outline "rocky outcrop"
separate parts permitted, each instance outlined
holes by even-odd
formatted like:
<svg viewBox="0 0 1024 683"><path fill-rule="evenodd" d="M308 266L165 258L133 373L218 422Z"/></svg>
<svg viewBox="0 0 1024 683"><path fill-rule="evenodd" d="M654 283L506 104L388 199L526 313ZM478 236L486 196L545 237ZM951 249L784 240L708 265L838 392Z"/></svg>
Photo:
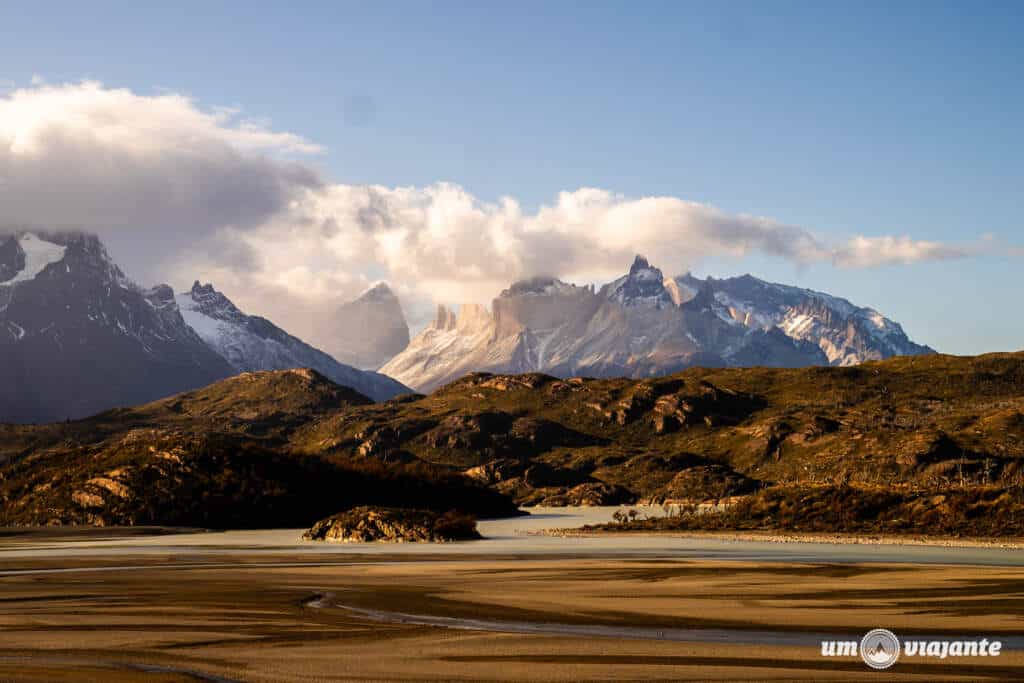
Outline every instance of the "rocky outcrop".
<svg viewBox="0 0 1024 683"><path fill-rule="evenodd" d="M441 542L480 539L475 520L471 517L449 512L442 515L432 511L397 508L387 508L363 506L340 513L319 521L303 534L304 540L338 543L365 542Z"/></svg>
<svg viewBox="0 0 1024 683"><path fill-rule="evenodd" d="M602 506L628 504L635 502L636 498L632 493L620 486L603 482L587 482L540 498L535 504L541 506L559 507L564 506Z"/></svg>
<svg viewBox="0 0 1024 683"><path fill-rule="evenodd" d="M675 474L671 481L650 497L648 501L655 504L684 502L695 503L721 500L748 494L757 490L759 483L721 464L706 464L686 469Z"/></svg>

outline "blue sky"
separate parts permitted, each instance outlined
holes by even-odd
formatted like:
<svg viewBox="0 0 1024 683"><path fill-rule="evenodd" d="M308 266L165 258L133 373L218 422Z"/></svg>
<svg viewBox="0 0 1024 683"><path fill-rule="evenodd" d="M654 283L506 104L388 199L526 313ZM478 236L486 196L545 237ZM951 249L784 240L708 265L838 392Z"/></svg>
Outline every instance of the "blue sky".
<svg viewBox="0 0 1024 683"><path fill-rule="evenodd" d="M725 211L765 216L840 240L853 235L907 234L916 239L970 244L986 233L1007 244L1024 244L1020 221L1024 163L1021 123L1024 118L1024 4L1016 3L713 3L307 3L292 9L281 3L61 3L5 3L0 80L24 86L35 73L51 84L91 78L141 93L184 92L206 106L232 106L327 148L311 161L333 182L400 186L452 181L488 202L510 194L531 210L565 190L595 186L634 197L666 195L715 205ZM862 269L839 269L827 264L800 267L766 256L708 258L694 265L697 273L723 276L748 271L769 279L822 289L874 307L902 323L912 337L946 352L965 353L1024 348L1019 256L991 254L969 259ZM692 264L664 263L648 256L668 273Z"/></svg>

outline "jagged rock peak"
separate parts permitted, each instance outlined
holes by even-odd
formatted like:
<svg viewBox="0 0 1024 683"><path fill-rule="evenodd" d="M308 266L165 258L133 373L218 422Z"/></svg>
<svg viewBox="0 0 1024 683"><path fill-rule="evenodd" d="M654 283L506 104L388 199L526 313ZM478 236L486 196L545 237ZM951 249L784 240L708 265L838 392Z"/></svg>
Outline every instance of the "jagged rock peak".
<svg viewBox="0 0 1024 683"><path fill-rule="evenodd" d="M629 274L632 276L643 271L658 270L653 268L652 268L648 260L643 256L638 253L635 257L630 269ZM660 270L656 272L660 272Z"/></svg>
<svg viewBox="0 0 1024 683"><path fill-rule="evenodd" d="M221 299L225 298L222 294L215 289L212 283L202 284L199 280L195 280L190 291L191 295L195 298L207 298L216 297Z"/></svg>
<svg viewBox="0 0 1024 683"><path fill-rule="evenodd" d="M143 402L207 384L232 374L232 367L184 322L171 291L166 285L144 290L128 280L96 236L82 233L20 232L15 238L17 249L7 245L5 279L0 286L0 422L39 421L82 417L120 405Z"/></svg>
<svg viewBox="0 0 1024 683"><path fill-rule="evenodd" d="M436 330L474 329L492 322L492 316L484 305L472 303L460 305L458 313L444 304L439 304L432 326Z"/></svg>
<svg viewBox="0 0 1024 683"><path fill-rule="evenodd" d="M95 234L75 232L22 231L4 238L0 246L0 285L13 285L32 280L43 275L45 270L52 272L51 266L63 264L62 270L66 273L72 269L91 273L91 278L124 288L135 287L112 260L103 244Z"/></svg>
<svg viewBox="0 0 1024 683"><path fill-rule="evenodd" d="M222 319L243 317L245 315L226 296L214 288L212 283L202 284L197 279L188 294L192 303L186 307L215 319Z"/></svg>
<svg viewBox="0 0 1024 683"><path fill-rule="evenodd" d="M659 308L674 305L673 297L666 289L664 283L665 279L661 270L650 265L649 261L643 255L636 255L628 274L605 286L606 297L627 306L642 305L651 305Z"/></svg>
<svg viewBox="0 0 1024 683"><path fill-rule="evenodd" d="M156 310L177 310L177 303L173 289L168 284L159 284L142 293L146 299Z"/></svg>
<svg viewBox="0 0 1024 683"><path fill-rule="evenodd" d="M523 372L538 371L560 376L649 376L668 374L690 366L763 366L846 365L890 356L929 353L931 349L911 342L899 325L872 309L857 307L844 299L819 292L763 281L749 275L723 279L698 279L689 273L668 279L642 255L637 255L627 273L602 287L595 296L589 288L572 286L550 277L537 277L514 283L492 302L492 324L475 326L441 306L435 323L385 366L384 371L420 391L428 391L472 371Z"/></svg>
<svg viewBox="0 0 1024 683"><path fill-rule="evenodd" d="M444 304L438 304L437 311L433 322L432 327L439 330L445 330L454 329L456 322L456 314Z"/></svg>

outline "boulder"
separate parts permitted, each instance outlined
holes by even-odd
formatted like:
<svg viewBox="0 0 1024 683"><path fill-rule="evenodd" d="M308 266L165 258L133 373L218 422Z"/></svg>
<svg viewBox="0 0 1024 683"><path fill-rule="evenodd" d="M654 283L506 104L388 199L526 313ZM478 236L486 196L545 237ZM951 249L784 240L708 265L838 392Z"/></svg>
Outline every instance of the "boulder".
<svg viewBox="0 0 1024 683"><path fill-rule="evenodd" d="M305 540L341 543L358 542L439 542L480 539L474 518L451 511L444 514L426 510L361 506L332 516L319 521L302 535Z"/></svg>
<svg viewBox="0 0 1024 683"><path fill-rule="evenodd" d="M635 502L636 496L623 487L608 483L595 481L584 483L541 499L538 504L542 506L560 507L565 506L600 506L629 504Z"/></svg>

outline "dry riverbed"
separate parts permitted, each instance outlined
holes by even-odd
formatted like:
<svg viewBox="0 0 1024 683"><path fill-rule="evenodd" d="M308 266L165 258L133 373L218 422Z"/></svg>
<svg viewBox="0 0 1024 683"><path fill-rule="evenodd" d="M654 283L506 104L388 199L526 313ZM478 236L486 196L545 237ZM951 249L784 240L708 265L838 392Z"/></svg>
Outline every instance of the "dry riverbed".
<svg viewBox="0 0 1024 683"><path fill-rule="evenodd" d="M902 662L884 675L887 680L1020 680L1024 675L1021 617L1024 612L1024 569L1015 567L722 561L701 559L441 554L425 549L418 554L305 553L211 548L200 555L183 549L143 555L100 554L6 558L0 548L0 679L5 680L531 680L880 680L858 659L823 659L816 644L821 637L855 637L881 625L901 633L980 634L1010 642L997 660Z"/></svg>

